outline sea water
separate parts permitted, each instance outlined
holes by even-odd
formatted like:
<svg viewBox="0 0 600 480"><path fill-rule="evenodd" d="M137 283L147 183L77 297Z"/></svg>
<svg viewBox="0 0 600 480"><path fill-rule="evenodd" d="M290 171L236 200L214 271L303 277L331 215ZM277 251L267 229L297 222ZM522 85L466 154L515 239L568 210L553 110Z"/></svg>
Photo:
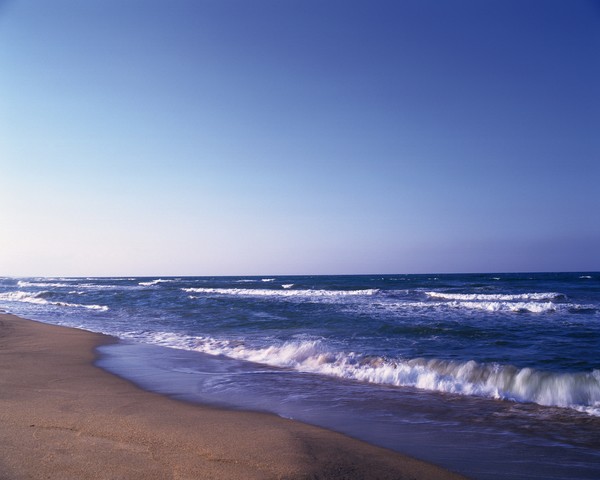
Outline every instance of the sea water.
<svg viewBox="0 0 600 480"><path fill-rule="evenodd" d="M148 388L177 398L233 408L260 410L322 426L441 465L474 478L551 479L600 478L600 273L550 273L524 274L308 276L134 278L0 278L0 308L28 318L110 334L122 339L117 344L101 347L98 365Z"/></svg>

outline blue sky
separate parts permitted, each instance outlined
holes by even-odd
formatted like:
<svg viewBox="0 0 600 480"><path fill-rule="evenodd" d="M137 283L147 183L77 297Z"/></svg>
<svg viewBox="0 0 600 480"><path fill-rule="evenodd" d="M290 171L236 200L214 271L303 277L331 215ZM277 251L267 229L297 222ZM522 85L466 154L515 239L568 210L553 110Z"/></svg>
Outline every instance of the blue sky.
<svg viewBox="0 0 600 480"><path fill-rule="evenodd" d="M600 270L600 2L580 0L419 1L239 0L184 1L130 0L17 0L0 2L0 275L162 275L281 274Z"/></svg>

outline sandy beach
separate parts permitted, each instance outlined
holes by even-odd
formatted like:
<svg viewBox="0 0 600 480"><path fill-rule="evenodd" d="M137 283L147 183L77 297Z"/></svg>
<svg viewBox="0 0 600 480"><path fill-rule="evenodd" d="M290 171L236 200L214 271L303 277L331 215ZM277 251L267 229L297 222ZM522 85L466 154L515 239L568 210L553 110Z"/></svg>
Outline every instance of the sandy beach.
<svg viewBox="0 0 600 480"><path fill-rule="evenodd" d="M145 391L94 366L94 347L115 340L108 336L26 320L3 313L0 317L0 426L2 433L2 448L0 452L0 479L8 479L288 479L296 478L351 479L452 479L463 478L436 467L329 431L262 413L231 411L189 404Z"/></svg>

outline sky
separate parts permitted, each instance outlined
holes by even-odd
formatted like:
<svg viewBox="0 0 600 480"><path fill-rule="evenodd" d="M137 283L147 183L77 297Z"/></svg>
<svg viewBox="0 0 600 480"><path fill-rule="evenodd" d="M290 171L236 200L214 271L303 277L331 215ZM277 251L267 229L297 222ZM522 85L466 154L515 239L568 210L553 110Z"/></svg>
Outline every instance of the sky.
<svg viewBox="0 0 600 480"><path fill-rule="evenodd" d="M0 276L225 275L576 271L600 271L600 0L251 0L0 0Z"/></svg>

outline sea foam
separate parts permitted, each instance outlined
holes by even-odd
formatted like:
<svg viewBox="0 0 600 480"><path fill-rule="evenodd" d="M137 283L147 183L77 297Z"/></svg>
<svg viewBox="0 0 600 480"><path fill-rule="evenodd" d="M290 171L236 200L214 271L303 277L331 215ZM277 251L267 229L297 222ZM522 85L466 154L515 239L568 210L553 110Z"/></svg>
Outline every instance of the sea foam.
<svg viewBox="0 0 600 480"><path fill-rule="evenodd" d="M62 283L37 282L22 281L17 282L18 287L23 288L31 287L38 288L36 287L49 288L73 287L71 286L73 285Z"/></svg>
<svg viewBox="0 0 600 480"><path fill-rule="evenodd" d="M157 285L161 283L166 283L173 282L173 280L157 279L156 280L141 282L137 283L141 286L152 286Z"/></svg>
<svg viewBox="0 0 600 480"><path fill-rule="evenodd" d="M446 303L448 307L458 309L481 310L491 312L516 312L545 313L554 312L561 308L574 307L564 303L567 299L565 294L554 292L531 292L514 294L494 293L496 294L468 293L454 293L430 291L424 293L428 298Z"/></svg>
<svg viewBox="0 0 600 480"><path fill-rule="evenodd" d="M302 289L294 290L284 287L284 290L270 289L254 289L232 288L182 288L183 291L190 293L226 295L251 296L286 297L326 297L349 296L367 296L376 294L379 290L375 289L349 290L322 290Z"/></svg>
<svg viewBox="0 0 600 480"><path fill-rule="evenodd" d="M221 340L206 336L187 336L164 331L146 336L145 341L159 345L197 351L208 354L225 356L236 359L299 371L370 383L406 387L463 395L485 397L524 403L536 403L540 405L569 408L600 417L600 370L577 373L563 373L549 372L528 368L519 368L509 365L479 363L473 360L464 362L439 359L393 359L332 350L321 340L290 341L259 347L250 346L241 341Z"/></svg>
<svg viewBox="0 0 600 480"><path fill-rule="evenodd" d="M432 298L448 300L469 301L485 301L489 302L508 301L541 301L548 300L550 301L565 300L566 296L562 293L550 292L541 292L514 294L484 294L474 293L470 294L437 292L433 291L425 292L428 297Z"/></svg>
<svg viewBox="0 0 600 480"><path fill-rule="evenodd" d="M0 293L0 300L3 300L11 302L18 302L42 305L51 305L63 307L82 308L93 310L104 311L109 310L109 307L101 305L90 305L56 301L50 301L42 297L50 292L39 292L35 294L32 294L28 292L18 291L14 292L10 292Z"/></svg>

